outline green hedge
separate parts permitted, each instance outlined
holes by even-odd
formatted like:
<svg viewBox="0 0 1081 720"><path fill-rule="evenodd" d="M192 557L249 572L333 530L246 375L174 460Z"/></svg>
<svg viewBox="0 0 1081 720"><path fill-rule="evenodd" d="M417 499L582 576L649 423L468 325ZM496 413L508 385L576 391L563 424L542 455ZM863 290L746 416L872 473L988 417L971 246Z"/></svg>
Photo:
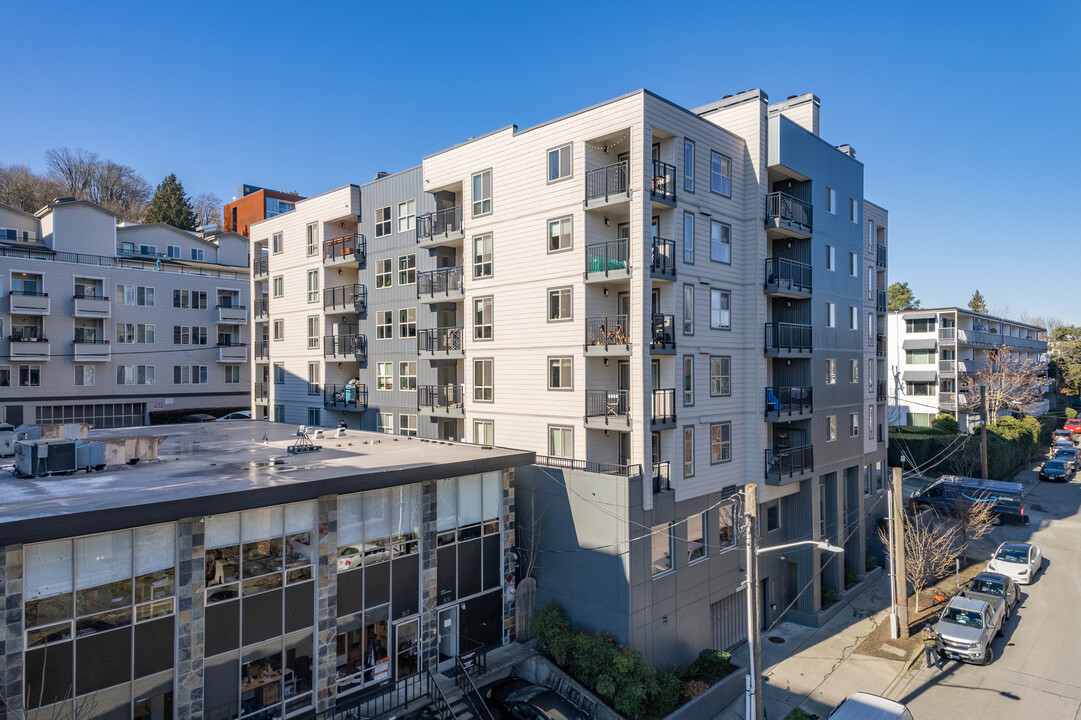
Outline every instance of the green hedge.
<svg viewBox="0 0 1081 720"><path fill-rule="evenodd" d="M1027 416L1022 418L1004 417L988 426L988 464L989 474L992 479L1006 479L1014 468L1027 462L1037 451L1040 443L1055 428L1049 426L1048 418L1039 419ZM956 442L958 436L930 428L890 428L890 442L888 448L888 463L892 466L901 466L900 455L904 451L909 461L908 467L915 465L921 467L937 463L951 442ZM947 460L934 469L947 473L962 473L964 469ZM979 453L979 432L966 438L969 453ZM950 452L948 457L957 458L963 451Z"/></svg>

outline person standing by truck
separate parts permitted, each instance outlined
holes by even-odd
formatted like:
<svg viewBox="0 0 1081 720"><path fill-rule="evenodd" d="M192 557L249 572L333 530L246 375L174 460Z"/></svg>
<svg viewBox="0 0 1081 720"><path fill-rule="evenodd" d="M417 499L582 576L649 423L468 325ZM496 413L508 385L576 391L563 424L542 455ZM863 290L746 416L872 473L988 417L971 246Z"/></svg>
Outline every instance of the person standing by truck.
<svg viewBox="0 0 1081 720"><path fill-rule="evenodd" d="M932 665L932 659L936 669L942 669L942 661L938 654L937 646L938 638L931 624L925 624L922 634L928 670Z"/></svg>

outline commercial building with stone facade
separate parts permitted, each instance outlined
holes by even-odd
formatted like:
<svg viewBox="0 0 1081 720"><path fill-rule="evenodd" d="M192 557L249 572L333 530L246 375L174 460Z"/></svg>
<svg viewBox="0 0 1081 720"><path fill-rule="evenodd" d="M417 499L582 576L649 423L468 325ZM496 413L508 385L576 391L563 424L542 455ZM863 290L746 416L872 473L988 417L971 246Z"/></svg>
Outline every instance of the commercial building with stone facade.
<svg viewBox="0 0 1081 720"><path fill-rule="evenodd" d="M351 431L313 438L320 449L299 454L288 450L298 439L296 428L257 421L91 431L90 440L114 441L123 436L160 437L157 459L63 477L5 478L5 502L0 508L0 594L7 609L0 641L0 694L7 718L267 718L327 716L383 690L409 688L401 682L442 668L467 648L500 646L513 640L513 594L505 592L505 579L513 570L513 469L533 462L533 453Z"/></svg>

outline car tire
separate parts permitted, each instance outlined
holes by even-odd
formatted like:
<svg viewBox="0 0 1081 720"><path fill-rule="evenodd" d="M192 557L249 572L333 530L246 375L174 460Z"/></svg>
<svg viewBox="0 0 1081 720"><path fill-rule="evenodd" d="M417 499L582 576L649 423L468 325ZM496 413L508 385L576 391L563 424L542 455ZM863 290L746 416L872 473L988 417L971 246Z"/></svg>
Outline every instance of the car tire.
<svg viewBox="0 0 1081 720"><path fill-rule="evenodd" d="M1008 614L1004 614L1000 624L997 629L996 636L1003 637L1005 632L1005 626L1008 619Z"/></svg>
<svg viewBox="0 0 1081 720"><path fill-rule="evenodd" d="M986 649L984 659L981 665L990 665L994 658L993 648L989 644Z"/></svg>

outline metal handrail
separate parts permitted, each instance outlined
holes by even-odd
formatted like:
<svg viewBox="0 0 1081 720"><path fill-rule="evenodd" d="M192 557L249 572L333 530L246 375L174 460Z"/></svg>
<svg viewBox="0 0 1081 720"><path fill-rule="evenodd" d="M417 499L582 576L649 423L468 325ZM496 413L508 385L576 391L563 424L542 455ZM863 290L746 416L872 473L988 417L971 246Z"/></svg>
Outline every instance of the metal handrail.
<svg viewBox="0 0 1081 720"><path fill-rule="evenodd" d="M809 386L793 386L789 387L765 387L765 412L781 415L799 415L813 410L813 388Z"/></svg>
<svg viewBox="0 0 1081 720"><path fill-rule="evenodd" d="M880 313L886 312L888 303L887 300L887 291L877 291L876 306L876 311Z"/></svg>
<svg viewBox="0 0 1081 720"><path fill-rule="evenodd" d="M795 197L782 192L767 193L766 200L766 217L767 221L787 222L801 226L808 229L812 228L813 210L812 205Z"/></svg>
<svg viewBox="0 0 1081 720"><path fill-rule="evenodd" d="M331 239L324 240L323 247L323 262L349 258L350 256L359 263L364 264L366 256L366 240L364 234L354 233Z"/></svg>
<svg viewBox="0 0 1081 720"><path fill-rule="evenodd" d="M676 416L675 388L657 389L652 390L651 403L651 421L654 423L660 423L675 422Z"/></svg>
<svg viewBox="0 0 1081 720"><path fill-rule="evenodd" d="M269 340L260 340L254 342L255 350L255 357L262 358L269 358Z"/></svg>
<svg viewBox="0 0 1081 720"><path fill-rule="evenodd" d="M267 256L263 256L259 258L256 258L253 263L253 275L257 276L268 275L269 273L269 260Z"/></svg>
<svg viewBox="0 0 1081 720"><path fill-rule="evenodd" d="M457 205L452 207L417 216L415 229L417 242L431 239L439 235L447 237L453 232L459 232L462 228L462 205Z"/></svg>
<svg viewBox="0 0 1081 720"><path fill-rule="evenodd" d="M359 360L367 357L367 349L366 336L361 334L324 335L324 357L353 354Z"/></svg>
<svg viewBox="0 0 1081 720"><path fill-rule="evenodd" d="M781 257L773 257L765 259L765 282L767 286L774 285L785 288L808 292L812 290L812 267L808 264Z"/></svg>
<svg viewBox="0 0 1081 720"><path fill-rule="evenodd" d="M366 384L353 385L347 384L331 384L323 386L324 406L330 408L339 406L356 408L367 407L368 401L368 393Z"/></svg>
<svg viewBox="0 0 1081 720"><path fill-rule="evenodd" d="M887 268L887 247L879 243L876 247L876 263L878 268Z"/></svg>
<svg viewBox="0 0 1081 720"><path fill-rule="evenodd" d="M887 353L887 339L885 335L878 335L876 339L876 353L877 357L885 357Z"/></svg>
<svg viewBox="0 0 1081 720"><path fill-rule="evenodd" d="M237 271L223 270L209 270L204 267L198 268L177 264L166 259L149 261L136 258L121 258L78 253L62 252L41 249L6 247L0 247L0 257L39 260L130 269L138 269L213 277L242 278L247 277L247 267Z"/></svg>
<svg viewBox="0 0 1081 720"><path fill-rule="evenodd" d="M11 289L9 292L10 295L32 297L49 297L48 293L43 291L37 291L19 290Z"/></svg>
<svg viewBox="0 0 1081 720"><path fill-rule="evenodd" d="M619 239L588 245L586 249L586 262L585 271L587 278L590 273L603 272L606 277L611 270L630 270L630 263L627 239Z"/></svg>
<svg viewBox="0 0 1081 720"><path fill-rule="evenodd" d="M675 254L675 245L674 241L660 238L653 238L651 246L651 262L650 269L652 274L669 275L676 275Z"/></svg>
<svg viewBox="0 0 1081 720"><path fill-rule="evenodd" d="M629 391L614 389L586 389L585 394L585 418L603 417L606 425L611 419L629 419Z"/></svg>
<svg viewBox="0 0 1081 720"><path fill-rule="evenodd" d="M562 469L577 470L624 477L638 477L641 473L641 466L636 464L626 465L579 460L572 458L568 458L540 455L535 455L535 464Z"/></svg>
<svg viewBox="0 0 1081 720"><path fill-rule="evenodd" d="M105 339L85 338L75 337L73 341L74 344L83 345L106 345L110 344L110 341Z"/></svg>
<svg viewBox="0 0 1081 720"><path fill-rule="evenodd" d="M457 293L463 291L463 266L456 266L420 272L417 275L417 298L427 295L434 296L439 293L449 296L452 291Z"/></svg>
<svg viewBox="0 0 1081 720"><path fill-rule="evenodd" d="M589 201L602 198L606 201L613 195L624 194L629 196L629 161L620 161L615 163L587 171L585 177L585 203L588 208Z"/></svg>
<svg viewBox="0 0 1081 720"><path fill-rule="evenodd" d="M449 384L447 385L428 385L418 386L417 405L418 410L427 407L433 409L455 410L464 413L464 385L458 384Z"/></svg>
<svg viewBox="0 0 1081 720"><path fill-rule="evenodd" d="M491 712L459 657L455 657L455 683L462 691L475 716L481 720L494 720Z"/></svg>
<svg viewBox="0 0 1081 720"><path fill-rule="evenodd" d="M422 329L418 331L417 339L418 343L418 353L425 352L442 352L463 351L462 340L463 327L441 327L430 329Z"/></svg>
<svg viewBox="0 0 1081 720"><path fill-rule="evenodd" d="M887 397L886 382L884 381L880 381L877 383L876 394L876 401L885 401Z"/></svg>
<svg viewBox="0 0 1081 720"><path fill-rule="evenodd" d="M332 311L340 309L344 311L354 311L362 314L366 312L367 295L366 286L358 283L326 288L323 292L323 309Z"/></svg>
<svg viewBox="0 0 1081 720"><path fill-rule="evenodd" d="M73 299L96 300L109 301L109 297L105 296L91 295L86 294L85 292L81 293L76 292L73 296Z"/></svg>
<svg viewBox="0 0 1081 720"><path fill-rule="evenodd" d="M782 322L765 323L765 349L808 351L812 349L812 329L811 325Z"/></svg>
<svg viewBox="0 0 1081 720"><path fill-rule="evenodd" d="M652 196L661 198L665 200L676 201L676 170L675 166L655 159L652 163L653 169L651 192Z"/></svg>
<svg viewBox="0 0 1081 720"><path fill-rule="evenodd" d="M652 463L653 469L653 492L657 493L671 489L671 478L670 461L656 461Z"/></svg>
<svg viewBox="0 0 1081 720"><path fill-rule="evenodd" d="M269 315L269 299L266 298L262 298L254 301L254 317L264 317Z"/></svg>
<svg viewBox="0 0 1081 720"><path fill-rule="evenodd" d="M630 329L627 315L621 315L590 317L586 318L585 339L585 346L590 347L602 346L606 349L610 346L619 346L630 347Z"/></svg>
<svg viewBox="0 0 1081 720"><path fill-rule="evenodd" d="M779 479L786 475L790 477L806 471L813 471L813 445L805 445L792 448L778 449L765 449L765 478L768 480L772 478Z"/></svg>
<svg viewBox="0 0 1081 720"><path fill-rule="evenodd" d="M674 316L670 314L656 313L652 315L651 330L651 347L660 349L675 348L676 344L675 339L675 331Z"/></svg>
<svg viewBox="0 0 1081 720"><path fill-rule="evenodd" d="M430 668L425 671L427 678L427 686L428 694L441 720L455 720L454 714L449 703L434 677ZM432 691L434 687L434 694Z"/></svg>

